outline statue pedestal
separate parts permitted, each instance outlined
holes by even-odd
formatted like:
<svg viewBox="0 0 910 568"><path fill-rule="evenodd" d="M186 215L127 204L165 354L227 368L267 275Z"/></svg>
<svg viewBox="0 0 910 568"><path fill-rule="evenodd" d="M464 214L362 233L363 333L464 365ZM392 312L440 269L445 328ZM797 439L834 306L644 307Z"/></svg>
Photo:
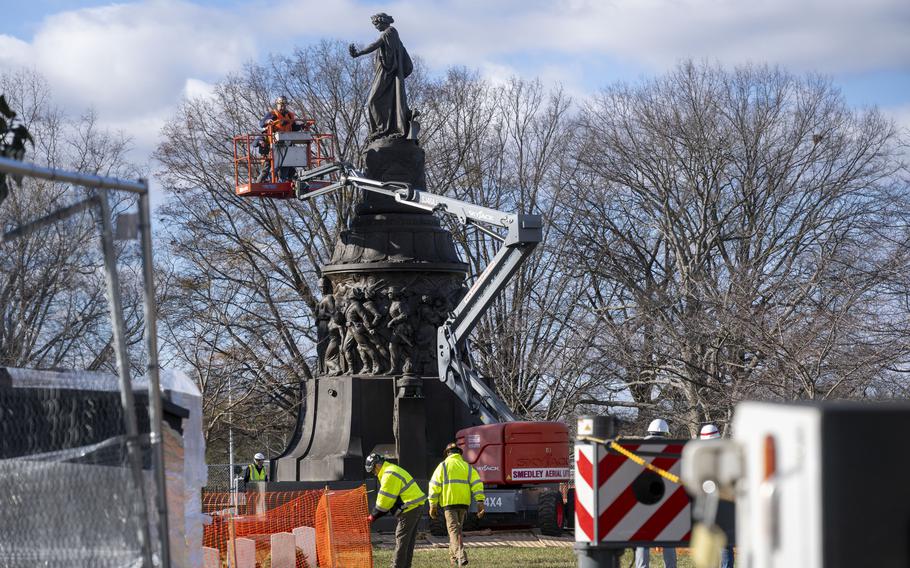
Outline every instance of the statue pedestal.
<svg viewBox="0 0 910 568"><path fill-rule="evenodd" d="M454 440L454 434L458 429L477 423L467 412L460 400L435 377L422 379L423 398L396 397L394 377L339 376L318 378L307 384L306 408L302 413L296 436L284 456L277 459L275 481L315 481L360 480L368 478L363 466L365 457L374 451L393 457L416 478L427 478L442 458L442 451L446 444Z"/></svg>
<svg viewBox="0 0 910 568"><path fill-rule="evenodd" d="M422 379L412 376L405 375L396 379L396 393L394 411L394 429L396 445L396 453L400 463L411 465L407 469L412 476L419 479L427 478L432 471L432 466L427 467L427 440L428 434L436 429L435 425L427 424L427 402L422 395Z"/></svg>
<svg viewBox="0 0 910 568"><path fill-rule="evenodd" d="M425 169L425 153L414 140L403 138L383 138L369 144L363 156L366 176L379 181L389 181L404 182L421 189L426 188ZM408 209L413 212L413 207Z"/></svg>

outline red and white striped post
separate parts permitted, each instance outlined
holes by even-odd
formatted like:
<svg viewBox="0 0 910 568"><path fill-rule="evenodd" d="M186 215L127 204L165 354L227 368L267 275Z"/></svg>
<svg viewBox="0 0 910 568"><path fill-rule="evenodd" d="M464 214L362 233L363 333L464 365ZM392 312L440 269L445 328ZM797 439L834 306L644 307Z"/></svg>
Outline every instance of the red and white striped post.
<svg viewBox="0 0 910 568"><path fill-rule="evenodd" d="M620 560L623 550L601 547L599 541L599 519L600 515L598 494L599 490L599 467L606 454L606 450L602 445L582 438L588 436L601 439L613 438L615 434L615 419L610 416L583 416L578 419L575 452L575 548L579 568L620 568Z"/></svg>

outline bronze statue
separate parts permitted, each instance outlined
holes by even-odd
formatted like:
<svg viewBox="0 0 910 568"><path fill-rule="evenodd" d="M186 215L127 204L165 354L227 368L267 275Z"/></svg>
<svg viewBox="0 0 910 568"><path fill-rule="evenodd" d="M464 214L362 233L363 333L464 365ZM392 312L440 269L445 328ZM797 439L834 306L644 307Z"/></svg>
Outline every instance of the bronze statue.
<svg viewBox="0 0 910 568"><path fill-rule="evenodd" d="M413 64L399 37L397 30L390 25L394 22L392 17L384 13L379 13L372 16L372 23L380 32L380 38L360 51L354 43L349 46L350 55L355 58L375 51L375 74L368 101L369 113L370 140L387 137L407 137L409 133L411 116L406 97L405 80L413 71Z"/></svg>

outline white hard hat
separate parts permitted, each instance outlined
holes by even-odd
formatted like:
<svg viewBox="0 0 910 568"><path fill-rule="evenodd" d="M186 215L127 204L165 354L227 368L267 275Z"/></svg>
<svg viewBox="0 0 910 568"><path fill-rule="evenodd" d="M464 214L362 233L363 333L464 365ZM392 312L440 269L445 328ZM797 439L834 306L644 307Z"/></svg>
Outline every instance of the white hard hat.
<svg viewBox="0 0 910 568"><path fill-rule="evenodd" d="M718 428L713 424L706 424L701 428L700 433L700 439L716 439L721 437Z"/></svg>
<svg viewBox="0 0 910 568"><path fill-rule="evenodd" d="M265 460L265 458L264 454L260 453L256 453L254 456L254 460L258 461Z"/></svg>
<svg viewBox="0 0 910 568"><path fill-rule="evenodd" d="M655 419L649 424L648 429L648 434L660 434L665 436L669 436L669 429L668 425L666 421L662 419Z"/></svg>

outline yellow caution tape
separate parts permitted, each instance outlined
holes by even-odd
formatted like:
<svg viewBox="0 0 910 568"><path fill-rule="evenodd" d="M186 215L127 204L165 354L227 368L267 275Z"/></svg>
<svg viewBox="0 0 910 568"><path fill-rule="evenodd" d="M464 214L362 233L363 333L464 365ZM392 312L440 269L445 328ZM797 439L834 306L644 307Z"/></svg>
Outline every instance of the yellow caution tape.
<svg viewBox="0 0 910 568"><path fill-rule="evenodd" d="M646 461L646 460L627 449L619 445L616 441L601 439L590 436L578 436L579 440L589 441L608 446L611 449L624 456L635 463L647 469L656 473L669 481L676 484L680 484L680 479L677 475L673 474Z"/></svg>

